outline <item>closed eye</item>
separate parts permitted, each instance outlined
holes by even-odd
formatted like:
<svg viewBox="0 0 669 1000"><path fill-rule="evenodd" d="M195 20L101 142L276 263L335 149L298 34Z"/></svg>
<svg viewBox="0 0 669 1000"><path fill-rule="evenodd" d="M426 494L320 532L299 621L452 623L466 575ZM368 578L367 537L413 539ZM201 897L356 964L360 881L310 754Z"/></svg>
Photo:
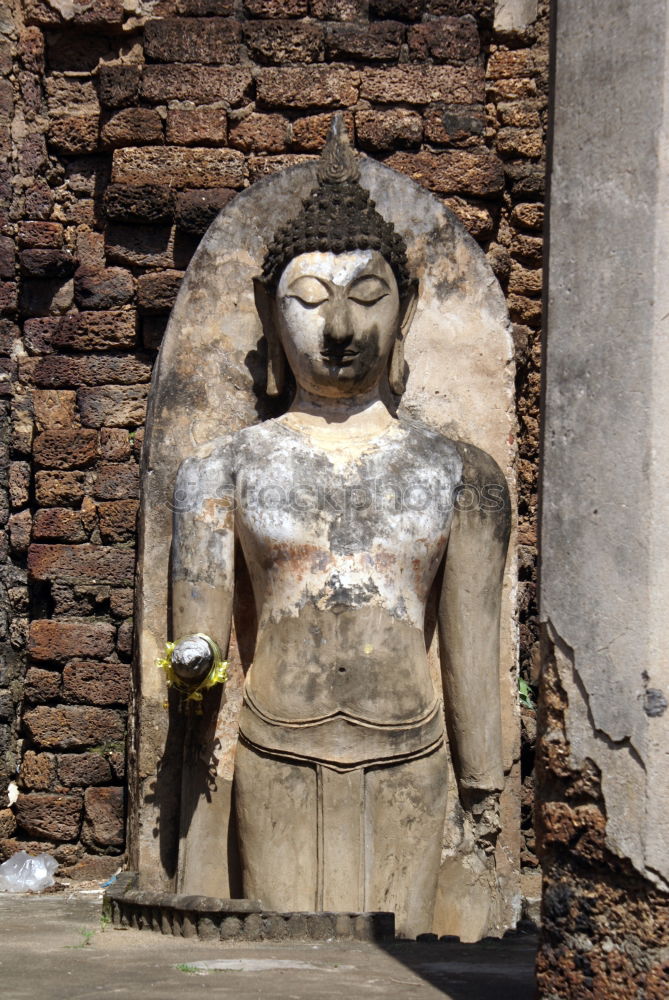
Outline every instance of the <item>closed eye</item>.
<svg viewBox="0 0 669 1000"><path fill-rule="evenodd" d="M328 297L327 295L317 299L309 299L293 293L285 297L287 298L296 299L304 308L313 309L327 301Z"/></svg>
<svg viewBox="0 0 669 1000"><path fill-rule="evenodd" d="M364 305L372 305L379 301L390 293L390 289L384 280L376 276L366 276L353 283L352 287L348 290L348 298L357 303Z"/></svg>
<svg viewBox="0 0 669 1000"><path fill-rule="evenodd" d="M322 304L328 300L329 294L327 287L316 277L303 275L299 277L289 285L287 298L293 298L298 300L304 307L312 308Z"/></svg>

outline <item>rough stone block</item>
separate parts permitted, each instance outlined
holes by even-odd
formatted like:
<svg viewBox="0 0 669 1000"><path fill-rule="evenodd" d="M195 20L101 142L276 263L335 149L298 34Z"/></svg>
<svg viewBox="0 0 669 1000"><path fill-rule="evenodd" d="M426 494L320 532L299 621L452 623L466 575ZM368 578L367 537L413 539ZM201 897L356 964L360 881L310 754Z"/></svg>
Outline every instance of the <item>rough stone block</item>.
<svg viewBox="0 0 669 1000"><path fill-rule="evenodd" d="M519 233L514 233L509 249L512 256L523 263L536 267L542 265L543 255L543 238Z"/></svg>
<svg viewBox="0 0 669 1000"><path fill-rule="evenodd" d="M293 125L293 147L301 150L320 153L324 145L332 123L332 114L321 114L319 115L312 115L298 119ZM349 134L354 135L354 123L353 114L349 112L344 112L344 120Z"/></svg>
<svg viewBox="0 0 669 1000"><path fill-rule="evenodd" d="M73 282L62 278L37 280L27 278L22 282L20 305L22 313L26 316L62 315L72 306L73 298ZM59 251L41 251L45 253L55 253ZM36 253L40 251L23 251L27 253ZM77 264L72 261L72 271Z"/></svg>
<svg viewBox="0 0 669 1000"><path fill-rule="evenodd" d="M495 8L495 0L428 0L426 7L426 13L432 16L473 16L481 25L492 26Z"/></svg>
<svg viewBox="0 0 669 1000"><path fill-rule="evenodd" d="M239 44L241 40L241 25L236 20L214 17L205 19L181 17L177 19L168 18L149 20L145 26L144 37L144 50L147 58L160 62L168 63L231 64L239 61Z"/></svg>
<svg viewBox="0 0 669 1000"><path fill-rule="evenodd" d="M28 652L35 660L49 662L64 662L76 656L104 657L110 655L113 650L114 638L114 627L107 622L92 622L54 621L43 619L31 621L28 644ZM47 576L36 577L40 579L49 579L49 569L57 567L56 560L43 560L39 568L46 568ZM64 546L48 546L38 545L31 548L32 556L32 549L67 549L72 547ZM82 582L79 575L73 581L70 573L70 582Z"/></svg>
<svg viewBox="0 0 669 1000"><path fill-rule="evenodd" d="M41 791L48 791L53 785L56 779L56 766L54 756L48 753L36 753L29 749L24 755L19 772L20 787L24 790Z"/></svg>
<svg viewBox="0 0 669 1000"><path fill-rule="evenodd" d="M121 110L106 121L101 130L101 140L105 146L114 148L125 145L150 144L160 143L163 139L163 128L162 119L157 110L153 109L132 107Z"/></svg>
<svg viewBox="0 0 669 1000"><path fill-rule="evenodd" d="M298 25L289 20L247 22L244 27L244 39L254 59L262 64L279 65L294 63L314 63L322 60L324 48L324 33L321 26L313 23L306 22Z"/></svg>
<svg viewBox="0 0 669 1000"><path fill-rule="evenodd" d="M131 456L132 451L129 432L127 430L118 428L103 428L100 433L100 455L106 461L127 461Z"/></svg>
<svg viewBox="0 0 669 1000"><path fill-rule="evenodd" d="M20 794L16 804L17 825L30 836L40 838L46 837L56 841L75 841L79 834L83 800L80 794L74 793L62 795L36 792L27 794Z"/></svg>
<svg viewBox="0 0 669 1000"><path fill-rule="evenodd" d="M94 497L101 500L116 500L139 499L139 471L137 465L121 465L117 463L100 463L96 475L94 485Z"/></svg>
<svg viewBox="0 0 669 1000"><path fill-rule="evenodd" d="M68 251L51 249L27 249L20 252L19 257L21 270L24 275L37 278L67 278L71 276L76 268L76 261Z"/></svg>
<svg viewBox="0 0 669 1000"><path fill-rule="evenodd" d="M193 190L180 193L176 195L176 223L179 228L196 236L202 236L222 208L227 204L234 195L236 191L227 188L205 190Z"/></svg>
<svg viewBox="0 0 669 1000"><path fill-rule="evenodd" d="M22 381L31 383L41 388L65 388L71 386L142 383L150 381L151 365L146 361L137 357L107 356L100 355L83 357L49 356L40 359L30 358L23 359L20 365L20 377Z"/></svg>
<svg viewBox="0 0 669 1000"><path fill-rule="evenodd" d="M52 347L84 352L113 349L132 348L135 343L135 317L131 311L112 310L102 309L98 312L91 312L79 314L68 314L60 320L51 337ZM117 268L110 268L100 272L89 272L81 278L80 295L84 298L84 289L88 288L96 297L95 302L107 302L122 297L124 287L127 292L132 285L132 278L127 272Z"/></svg>
<svg viewBox="0 0 669 1000"><path fill-rule="evenodd" d="M135 537L138 506L138 500L120 500L98 504L98 511L100 531L103 542L110 543L130 540Z"/></svg>
<svg viewBox="0 0 669 1000"><path fill-rule="evenodd" d="M132 582L134 569L134 554L131 550L90 544L80 545L34 544L30 549L28 566L31 577L38 580L57 580L62 583L127 585ZM107 633L103 623L96 623L95 637L91 632L91 642L96 641L95 649L106 648ZM31 643L50 633L47 621L32 622L31 631ZM67 638L70 628L76 633L79 626L71 623L52 623L54 632ZM87 654L83 649L70 655L100 655L99 652ZM111 465L117 474L122 473L124 467L117 465ZM32 654L39 659L49 658L41 655Z"/></svg>
<svg viewBox="0 0 669 1000"><path fill-rule="evenodd" d="M356 111L355 119L357 140L360 147L374 152L402 148L408 148L420 145L423 134L423 121L420 115L412 111L401 109L385 111Z"/></svg>
<svg viewBox="0 0 669 1000"><path fill-rule="evenodd" d="M7 279L13 279L15 275L15 251L14 240L9 237L0 236L0 278Z"/></svg>
<svg viewBox="0 0 669 1000"><path fill-rule="evenodd" d="M496 148L501 155L512 157L524 157L536 159L541 157L544 153L544 144L542 131L538 129L528 129L505 127L499 130L496 137Z"/></svg>
<svg viewBox="0 0 669 1000"><path fill-rule="evenodd" d="M86 541L88 537L83 525L80 512L67 508L53 508L39 509L34 515L32 537L37 540L46 540L78 543Z"/></svg>
<svg viewBox="0 0 669 1000"><path fill-rule="evenodd" d="M48 471L39 471L35 473L36 491L36 498L38 503L43 506L58 506L64 504L76 505L83 499L86 487L86 474L82 472Z"/></svg>
<svg viewBox="0 0 669 1000"><path fill-rule="evenodd" d="M480 51L480 40L477 25L470 17L457 18L451 17L431 20L411 27L408 33L410 55L419 59L432 59L437 62L460 63L478 58Z"/></svg>
<svg viewBox="0 0 669 1000"><path fill-rule="evenodd" d="M137 103L142 72L141 66L133 64L104 64L100 65L98 81L100 103L108 107L120 107Z"/></svg>
<svg viewBox="0 0 669 1000"><path fill-rule="evenodd" d="M114 663L103 663L78 659L72 661L65 666L62 679L64 699L78 703L90 703L103 706L127 704L129 694L130 670L128 664Z"/></svg>
<svg viewBox="0 0 669 1000"><path fill-rule="evenodd" d="M537 69L536 57L532 49L523 48L514 50L499 49L489 57L487 69L487 76L492 80L501 79L528 77L534 75Z"/></svg>
<svg viewBox="0 0 669 1000"><path fill-rule="evenodd" d="M115 710L84 706L63 706L54 707L40 706L24 714L24 724L32 741L43 747L67 749L77 747L105 746L111 744L122 745L125 737L125 725L122 717Z"/></svg>
<svg viewBox="0 0 669 1000"><path fill-rule="evenodd" d="M226 17L232 15L235 5L233 0L177 0L176 7L177 14L183 15L200 17L204 16L215 16Z"/></svg>
<svg viewBox="0 0 669 1000"><path fill-rule="evenodd" d="M126 387L108 386L80 390L77 394L81 422L87 427L137 427L142 425L145 421L148 385Z"/></svg>
<svg viewBox="0 0 669 1000"><path fill-rule="evenodd" d="M82 840L88 846L96 848L121 848L124 843L124 791L121 787L88 788L84 794L84 820L82 830Z"/></svg>
<svg viewBox="0 0 669 1000"><path fill-rule="evenodd" d="M538 203L522 203L515 206L511 215L511 224L518 228L524 228L535 231L540 231L543 229L544 213L544 208L542 204Z"/></svg>
<svg viewBox="0 0 669 1000"><path fill-rule="evenodd" d="M14 813L9 809L0 809L0 841L13 836L16 830L16 821Z"/></svg>
<svg viewBox="0 0 669 1000"><path fill-rule="evenodd" d="M9 536L11 549L17 553L24 553L27 551L30 541L32 526L32 515L30 510L25 510L18 513L12 514L9 519L8 524Z"/></svg>
<svg viewBox="0 0 669 1000"><path fill-rule="evenodd" d="M459 218L470 234L476 239L482 241L489 239L493 233L495 224L493 216L488 208L479 204L474 204L470 201L456 197L448 197L443 200L448 208Z"/></svg>
<svg viewBox="0 0 669 1000"><path fill-rule="evenodd" d="M177 145L189 145L194 144L218 146L227 144L227 116L224 108L199 107L192 109L169 109L167 116L167 130L166 134L167 142Z"/></svg>
<svg viewBox="0 0 669 1000"><path fill-rule="evenodd" d="M131 616L133 612L134 591L130 588L116 588L111 591L110 600L110 608L112 615L122 618Z"/></svg>
<svg viewBox="0 0 669 1000"><path fill-rule="evenodd" d="M59 672L35 667L30 667L26 673L24 695L27 700L34 703L39 703L51 701L60 697L61 689L61 676Z"/></svg>
<svg viewBox="0 0 669 1000"><path fill-rule="evenodd" d="M27 505L30 497L30 467L29 463L22 461L14 461L9 464L8 485L9 498L12 508L16 509Z"/></svg>
<svg viewBox="0 0 669 1000"><path fill-rule="evenodd" d="M368 17L368 0L310 0L310 13L314 18L339 22L366 21Z"/></svg>
<svg viewBox="0 0 669 1000"><path fill-rule="evenodd" d="M71 390L44 390L32 389L32 398L35 422L38 431L61 428L62 429L70 428L75 421L76 393Z"/></svg>
<svg viewBox="0 0 669 1000"><path fill-rule="evenodd" d="M116 648L119 656L129 659L132 655L133 641L133 624L132 620L128 620L121 623L118 628Z"/></svg>
<svg viewBox="0 0 669 1000"><path fill-rule="evenodd" d="M81 427L68 429L55 429L42 432L35 439L33 452L36 463L43 467L62 469L83 468L95 461L97 454L98 434L93 430Z"/></svg>
<svg viewBox="0 0 669 1000"><path fill-rule="evenodd" d="M286 150L289 139L289 124L283 116L276 114L260 114L254 112L230 126L229 137L230 145L247 153L252 152L280 153Z"/></svg>
<svg viewBox="0 0 669 1000"><path fill-rule="evenodd" d="M456 144L471 145L476 136L482 135L485 127L484 110L481 105L437 105L428 109L425 116L425 137L431 143L452 145Z"/></svg>
<svg viewBox="0 0 669 1000"><path fill-rule="evenodd" d="M538 100L523 100L525 101L503 102L498 104L496 110L500 123L505 126L535 128L540 128L542 123L539 104Z"/></svg>
<svg viewBox="0 0 669 1000"><path fill-rule="evenodd" d="M12 355L17 347L21 337L21 333L19 328L13 321L0 319L0 354L7 356Z"/></svg>
<svg viewBox="0 0 669 1000"><path fill-rule="evenodd" d="M106 228L106 257L109 262L121 264L126 267L138 268L175 267L175 247L171 225L167 224L150 226L113 223Z"/></svg>
<svg viewBox="0 0 669 1000"><path fill-rule="evenodd" d="M413 105L428 104L439 101L461 104L469 104L483 101L485 95L482 69L472 64L463 66L403 66L384 69L370 69L362 75L361 97L384 104L405 103Z"/></svg>
<svg viewBox="0 0 669 1000"><path fill-rule="evenodd" d="M394 61L398 59L401 46L405 39L406 29L403 24L392 22L373 22L367 25L346 24L329 29L326 38L326 51L328 59L341 61L358 60L366 63L375 62Z"/></svg>
<svg viewBox="0 0 669 1000"><path fill-rule="evenodd" d="M315 107L346 107L357 103L361 77L358 72L347 68L310 66L295 68L267 68L259 71L256 80L258 103L268 107L307 109Z"/></svg>
<svg viewBox="0 0 669 1000"><path fill-rule="evenodd" d="M63 241L63 227L61 223L33 221L35 222L20 222L17 235L17 241L20 248L33 248L58 249L62 247Z"/></svg>
<svg viewBox="0 0 669 1000"><path fill-rule="evenodd" d="M541 296L543 285L543 272L541 268L530 270L513 261L509 278L508 288L509 292L524 295L530 295Z"/></svg>
<svg viewBox="0 0 669 1000"><path fill-rule="evenodd" d="M50 146L59 152L70 155L95 152L98 146L99 130L99 114L70 114L63 116L55 116L50 119L48 137Z"/></svg>
<svg viewBox="0 0 669 1000"><path fill-rule="evenodd" d="M112 184L105 190L104 205L106 214L109 219L122 222L160 222L172 218L174 204L174 196L170 187L151 184L141 185Z"/></svg>
<svg viewBox="0 0 669 1000"><path fill-rule="evenodd" d="M100 268L88 265L77 268L74 277L74 296L77 306L83 310L107 310L119 307L129 302L134 294L134 283L132 275L127 271L117 267L105 268Z"/></svg>
<svg viewBox="0 0 669 1000"><path fill-rule="evenodd" d="M317 157L305 154L287 154L279 156L251 156L249 159L249 177L253 183L262 178L281 171L298 164L316 160Z"/></svg>
<svg viewBox="0 0 669 1000"><path fill-rule="evenodd" d="M17 308L17 287L14 282L6 281L0 281L0 313L4 315L15 313Z"/></svg>
<svg viewBox="0 0 669 1000"><path fill-rule="evenodd" d="M157 350L160 348L165 332L167 326L168 316L164 314L160 315L153 315L149 314L144 316L142 320L142 341L143 345L146 349Z"/></svg>
<svg viewBox="0 0 669 1000"><path fill-rule="evenodd" d="M111 765L102 753L85 752L73 754L60 754L55 757L58 777L65 786L83 787L106 784L112 779Z"/></svg>
<svg viewBox="0 0 669 1000"><path fill-rule="evenodd" d="M174 303L184 275L182 271L165 271L143 275L138 278L137 293L138 308L147 313L165 313L170 311Z"/></svg>
<svg viewBox="0 0 669 1000"><path fill-rule="evenodd" d="M415 154L405 153L397 153L389 158L388 165L406 174L429 189L443 194L458 193L484 197L498 194L503 188L504 176L501 164L497 157L486 148L481 148L474 151L464 150L452 150L441 153L421 152Z"/></svg>
<svg viewBox="0 0 669 1000"><path fill-rule="evenodd" d="M113 182L137 185L152 183L193 188L242 187L245 177L245 164L243 155L237 150L215 150L199 148L186 149L167 147L147 147L139 149L131 148L115 151L113 162Z"/></svg>
<svg viewBox="0 0 669 1000"><path fill-rule="evenodd" d="M243 10L250 18L300 18L306 16L308 9L308 0L243 0Z"/></svg>
<svg viewBox="0 0 669 1000"><path fill-rule="evenodd" d="M249 98L251 93L252 79L250 71L244 68L224 66L209 67L180 64L149 65L145 67L142 74L140 93L142 98L149 102L164 103L169 100L187 100L204 104L222 101L231 106L239 105Z"/></svg>

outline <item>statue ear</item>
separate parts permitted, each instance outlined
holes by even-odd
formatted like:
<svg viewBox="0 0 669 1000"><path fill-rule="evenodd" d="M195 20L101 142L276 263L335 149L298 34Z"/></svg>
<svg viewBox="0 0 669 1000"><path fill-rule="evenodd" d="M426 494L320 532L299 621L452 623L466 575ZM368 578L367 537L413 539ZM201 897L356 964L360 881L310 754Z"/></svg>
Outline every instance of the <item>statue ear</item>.
<svg viewBox="0 0 669 1000"><path fill-rule="evenodd" d="M406 387L405 374L404 343L415 314L418 298L418 282L414 279L400 301L399 324L398 331L391 354L388 377L391 390L396 395L402 395Z"/></svg>
<svg viewBox="0 0 669 1000"><path fill-rule="evenodd" d="M279 396L283 391L285 384L286 357L278 335L275 312L275 298L261 277L255 277L254 282L254 292L256 309L260 318L267 345L267 378L266 391L268 396Z"/></svg>

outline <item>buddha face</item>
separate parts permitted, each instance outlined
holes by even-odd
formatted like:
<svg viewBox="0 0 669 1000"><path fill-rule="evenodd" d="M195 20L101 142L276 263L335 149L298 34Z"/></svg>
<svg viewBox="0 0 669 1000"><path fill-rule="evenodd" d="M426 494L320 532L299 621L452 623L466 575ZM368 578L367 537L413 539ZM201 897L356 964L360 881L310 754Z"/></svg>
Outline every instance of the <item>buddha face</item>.
<svg viewBox="0 0 669 1000"><path fill-rule="evenodd" d="M347 253L313 252L303 254L291 260L282 273L276 293L276 316L279 335L289 364L299 386L313 394L330 397L359 395L377 386L387 370L389 356L399 329L401 306L396 279L390 265L378 251L356 250Z"/></svg>

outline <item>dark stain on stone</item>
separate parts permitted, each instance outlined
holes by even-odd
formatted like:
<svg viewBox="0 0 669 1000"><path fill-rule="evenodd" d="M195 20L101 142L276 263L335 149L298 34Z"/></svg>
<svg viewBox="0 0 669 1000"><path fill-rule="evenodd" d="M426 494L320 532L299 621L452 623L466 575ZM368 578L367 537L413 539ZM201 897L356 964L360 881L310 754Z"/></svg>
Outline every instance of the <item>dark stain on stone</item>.
<svg viewBox="0 0 669 1000"><path fill-rule="evenodd" d="M660 689L650 688L645 692L644 699L644 710L647 716L652 717L659 717L663 715L668 706L667 698Z"/></svg>

